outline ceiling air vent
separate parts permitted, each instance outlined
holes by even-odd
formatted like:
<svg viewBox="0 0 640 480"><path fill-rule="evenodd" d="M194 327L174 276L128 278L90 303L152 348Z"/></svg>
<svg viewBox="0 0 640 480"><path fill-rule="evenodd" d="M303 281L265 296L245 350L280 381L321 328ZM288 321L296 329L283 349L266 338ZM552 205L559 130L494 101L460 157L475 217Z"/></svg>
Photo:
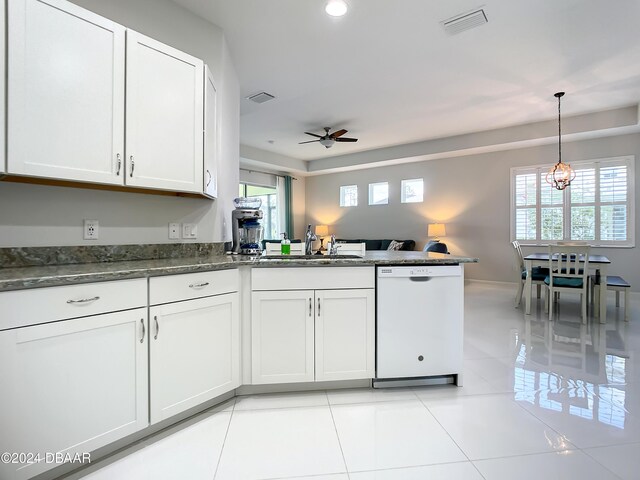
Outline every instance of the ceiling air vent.
<svg viewBox="0 0 640 480"><path fill-rule="evenodd" d="M246 97L247 99L256 103L261 104L271 100L275 98L275 96L265 92L261 92L256 94Z"/></svg>
<svg viewBox="0 0 640 480"><path fill-rule="evenodd" d="M455 16L441 22L446 32L451 35L458 34L462 32L479 26L489 22L483 9L482 8L467 13Z"/></svg>

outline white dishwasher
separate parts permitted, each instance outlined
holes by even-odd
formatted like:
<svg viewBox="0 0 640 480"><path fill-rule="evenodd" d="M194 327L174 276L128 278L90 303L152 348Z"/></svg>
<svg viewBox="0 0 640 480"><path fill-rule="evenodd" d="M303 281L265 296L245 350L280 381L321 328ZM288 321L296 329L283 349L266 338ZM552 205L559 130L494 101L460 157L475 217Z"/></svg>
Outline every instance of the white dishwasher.
<svg viewBox="0 0 640 480"><path fill-rule="evenodd" d="M373 387L400 386L434 383L455 383L461 387L463 362L464 284L463 266L459 265L421 266L377 266L376 302L377 306L376 335L376 377Z"/></svg>

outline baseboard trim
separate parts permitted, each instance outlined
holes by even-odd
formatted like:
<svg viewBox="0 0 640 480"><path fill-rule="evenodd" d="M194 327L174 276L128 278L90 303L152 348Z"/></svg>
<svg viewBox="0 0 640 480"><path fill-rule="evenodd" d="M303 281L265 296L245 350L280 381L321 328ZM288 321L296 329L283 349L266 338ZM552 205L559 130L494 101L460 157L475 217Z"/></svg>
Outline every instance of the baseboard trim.
<svg viewBox="0 0 640 480"><path fill-rule="evenodd" d="M465 278L465 283L469 283L490 284L504 286L517 287L517 283L515 282L508 282L491 280L477 279L467 278L466 280Z"/></svg>
<svg viewBox="0 0 640 480"><path fill-rule="evenodd" d="M236 389L236 395L240 396L257 394L274 393L299 392L323 390L330 390L354 388L360 388L371 387L372 379L362 379L358 380L331 381L323 382L310 382L298 383L276 384L254 385L243 385Z"/></svg>

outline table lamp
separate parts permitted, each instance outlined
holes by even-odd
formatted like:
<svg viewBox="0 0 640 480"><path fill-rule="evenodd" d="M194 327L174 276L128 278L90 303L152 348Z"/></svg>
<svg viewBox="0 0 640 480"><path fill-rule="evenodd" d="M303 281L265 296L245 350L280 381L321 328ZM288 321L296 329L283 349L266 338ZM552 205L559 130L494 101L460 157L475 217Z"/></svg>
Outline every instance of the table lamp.
<svg viewBox="0 0 640 480"><path fill-rule="evenodd" d="M428 224L428 235L429 237L433 237L436 241L439 241L439 237L443 237L446 236L445 224L441 223L431 223L433 224Z"/></svg>
<svg viewBox="0 0 640 480"><path fill-rule="evenodd" d="M326 250L323 245L323 243L324 237L328 236L328 226L326 225L316 225L315 230L315 234L319 239L320 237L321 244L319 250L318 248L318 252L321 252Z"/></svg>

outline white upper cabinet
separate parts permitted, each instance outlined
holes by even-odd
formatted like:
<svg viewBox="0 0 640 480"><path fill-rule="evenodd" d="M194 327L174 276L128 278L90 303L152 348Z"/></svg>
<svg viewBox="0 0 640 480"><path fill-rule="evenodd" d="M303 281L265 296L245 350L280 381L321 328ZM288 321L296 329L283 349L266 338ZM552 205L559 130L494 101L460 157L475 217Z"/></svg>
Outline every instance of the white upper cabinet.
<svg viewBox="0 0 640 480"><path fill-rule="evenodd" d="M201 60L131 30L127 30L126 167L126 184L131 186L199 193L203 193L203 92L204 66Z"/></svg>
<svg viewBox="0 0 640 480"><path fill-rule="evenodd" d="M13 0L8 2L8 173L13 174L111 184L122 184L123 170L122 162L124 153L125 28L115 23L65 1L55 0Z"/></svg>
<svg viewBox="0 0 640 480"><path fill-rule="evenodd" d="M0 112L5 112L6 101L5 100L5 87L6 73L4 69L6 65L5 56L6 51L5 38L5 8L0 8L0 65L2 65L2 69L0 73ZM5 145L5 115L0 115L0 173L4 173L6 170Z"/></svg>
<svg viewBox="0 0 640 480"><path fill-rule="evenodd" d="M219 145L217 115L217 92L212 74L209 68L205 64L204 81L204 181L203 190L205 195L211 198L217 198L218 184L218 149Z"/></svg>

